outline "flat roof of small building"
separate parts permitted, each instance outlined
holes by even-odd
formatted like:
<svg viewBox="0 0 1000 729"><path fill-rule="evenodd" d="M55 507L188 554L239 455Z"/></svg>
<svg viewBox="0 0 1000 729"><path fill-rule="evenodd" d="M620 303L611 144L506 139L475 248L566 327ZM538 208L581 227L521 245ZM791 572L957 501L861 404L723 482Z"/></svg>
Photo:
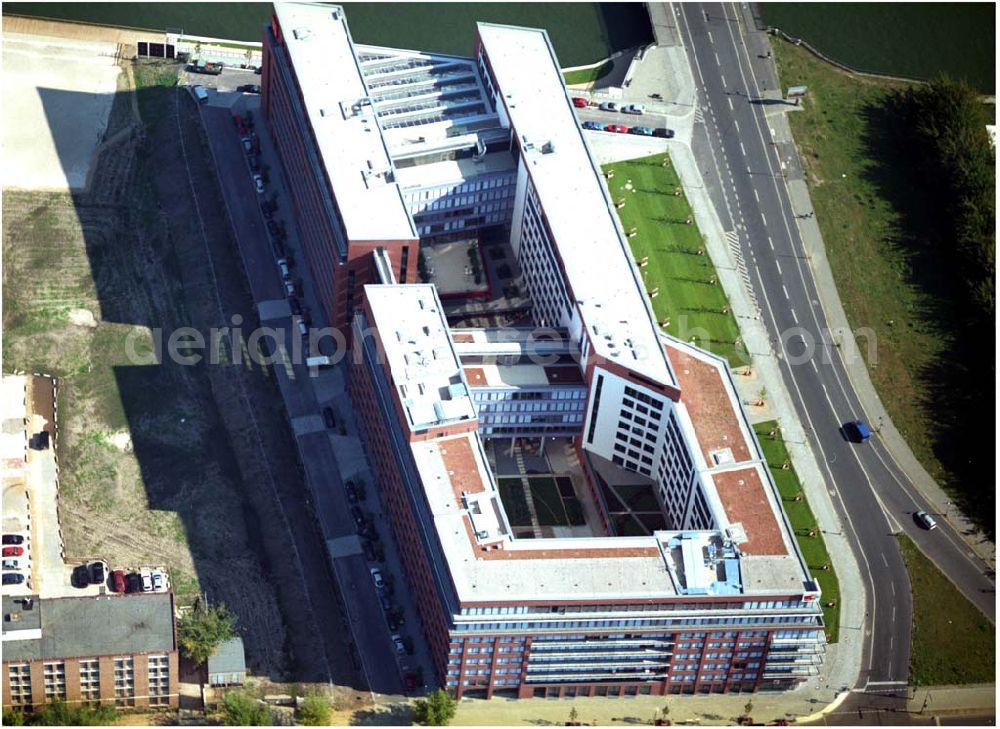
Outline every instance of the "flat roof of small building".
<svg viewBox="0 0 1000 729"><path fill-rule="evenodd" d="M414 431L425 430L436 425L475 420L476 413L459 361L448 332L448 326L435 287L429 284L365 285L365 297L379 331L386 362L407 418L407 426Z"/></svg>
<svg viewBox="0 0 1000 729"><path fill-rule="evenodd" d="M478 32L496 78L498 91L515 132L525 150L524 161L539 198L573 297L596 352L659 383L676 386L676 380L659 342L659 337L645 289L599 169L592 157L568 97L558 63L546 31L485 23L478 23Z"/></svg>
<svg viewBox="0 0 1000 729"><path fill-rule="evenodd" d="M465 375L470 387L509 388L542 388L555 385L561 385L585 387L585 382L578 367L573 365L559 366L547 366L528 363L509 365L483 364L464 367Z"/></svg>
<svg viewBox="0 0 1000 729"><path fill-rule="evenodd" d="M298 2L276 2L273 6L281 28L285 46L294 67L306 113L348 237L352 240L409 240L417 237L398 185L394 180L391 160L380 131L374 109L368 101L368 93L358 62L343 10L340 6Z"/></svg>
<svg viewBox="0 0 1000 729"><path fill-rule="evenodd" d="M138 593L134 594L34 600L33 609L37 614L42 637L23 640L8 638L9 623L6 617L17 606L6 597L3 601L4 621L3 661L30 660L144 653L166 653L175 650L172 594L168 593ZM22 606L20 624L24 624L26 613Z"/></svg>

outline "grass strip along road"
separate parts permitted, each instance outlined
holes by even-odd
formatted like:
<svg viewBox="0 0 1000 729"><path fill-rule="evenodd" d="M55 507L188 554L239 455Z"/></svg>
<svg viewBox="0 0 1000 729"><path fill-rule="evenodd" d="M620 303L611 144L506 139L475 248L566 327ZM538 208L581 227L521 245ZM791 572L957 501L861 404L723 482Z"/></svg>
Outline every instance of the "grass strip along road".
<svg viewBox="0 0 1000 729"><path fill-rule="evenodd" d="M922 686L934 686L979 683L991 683L995 681L995 629L989 622L921 552L907 536L899 536L900 546L911 580L914 610L910 670L911 683Z"/></svg>
<svg viewBox="0 0 1000 729"><path fill-rule="evenodd" d="M812 575L819 582L822 592L823 613L829 643L837 642L839 635L840 607L840 594L839 583L817 522L806 500L799 478L791 465L791 461L776 420L755 424L754 429L763 450L767 464L773 476L781 497L782 507L787 515L800 549Z"/></svg>
<svg viewBox="0 0 1000 729"><path fill-rule="evenodd" d="M693 216L691 209L667 154L604 165L605 176L614 174L607 182L612 199L617 203L625 202L618 212L624 231L629 235L633 255L640 267L648 291L657 293L651 302L657 320L668 333L707 349L727 359L731 367L744 366L750 361L737 324Z"/></svg>

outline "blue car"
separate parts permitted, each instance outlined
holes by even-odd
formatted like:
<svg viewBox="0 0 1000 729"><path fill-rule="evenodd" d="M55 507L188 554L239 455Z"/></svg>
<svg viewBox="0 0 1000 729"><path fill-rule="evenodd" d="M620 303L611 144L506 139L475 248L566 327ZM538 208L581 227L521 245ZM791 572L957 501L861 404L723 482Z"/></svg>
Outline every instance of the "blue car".
<svg viewBox="0 0 1000 729"><path fill-rule="evenodd" d="M870 439L872 434L869 428L865 422L861 420L844 423L843 430L849 440L858 443L862 443Z"/></svg>
<svg viewBox="0 0 1000 729"><path fill-rule="evenodd" d="M603 130L603 125L597 122L591 121L585 121L581 125L583 129L588 130Z"/></svg>
<svg viewBox="0 0 1000 729"><path fill-rule="evenodd" d="M14 572L3 573L2 580L2 584L6 585L11 584L20 584L24 582L24 575Z"/></svg>
<svg viewBox="0 0 1000 729"><path fill-rule="evenodd" d="M629 129L630 134L645 136L654 136L654 131L652 128L639 126L634 126Z"/></svg>

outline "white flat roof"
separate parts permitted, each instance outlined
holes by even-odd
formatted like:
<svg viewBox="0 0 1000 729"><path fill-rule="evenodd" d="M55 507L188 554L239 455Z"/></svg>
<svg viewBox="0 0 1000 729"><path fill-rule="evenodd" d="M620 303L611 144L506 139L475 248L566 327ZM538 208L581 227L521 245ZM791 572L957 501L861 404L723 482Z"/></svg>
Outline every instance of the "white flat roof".
<svg viewBox="0 0 1000 729"><path fill-rule="evenodd" d="M314 132L322 164L326 170L349 240L403 240L417 237L398 185L392 181L392 166L371 105L353 106L368 97L342 7L337 6L295 2L275 2L274 7L301 92L308 121Z"/></svg>
<svg viewBox="0 0 1000 729"><path fill-rule="evenodd" d="M545 31L484 23L478 23L479 34L494 73L501 99L525 151L525 162L541 203L585 326L589 329L596 352L660 383L675 385L677 381L663 352L645 290L615 212L609 202L599 168L592 159L568 97L558 63Z"/></svg>
<svg viewBox="0 0 1000 729"><path fill-rule="evenodd" d="M388 366L411 430L423 430L436 425L476 419L476 413L457 355L453 348L446 320L434 286L427 284L365 286L365 295L379 331Z"/></svg>

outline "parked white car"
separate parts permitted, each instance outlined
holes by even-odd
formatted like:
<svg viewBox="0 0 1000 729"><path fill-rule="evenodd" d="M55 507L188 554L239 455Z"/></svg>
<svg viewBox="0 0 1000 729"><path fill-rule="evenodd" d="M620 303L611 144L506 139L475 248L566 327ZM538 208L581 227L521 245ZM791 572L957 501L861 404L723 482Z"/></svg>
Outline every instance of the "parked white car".
<svg viewBox="0 0 1000 729"><path fill-rule="evenodd" d="M645 110L644 105L640 104L627 104L620 109L621 113L640 115L644 114Z"/></svg>

